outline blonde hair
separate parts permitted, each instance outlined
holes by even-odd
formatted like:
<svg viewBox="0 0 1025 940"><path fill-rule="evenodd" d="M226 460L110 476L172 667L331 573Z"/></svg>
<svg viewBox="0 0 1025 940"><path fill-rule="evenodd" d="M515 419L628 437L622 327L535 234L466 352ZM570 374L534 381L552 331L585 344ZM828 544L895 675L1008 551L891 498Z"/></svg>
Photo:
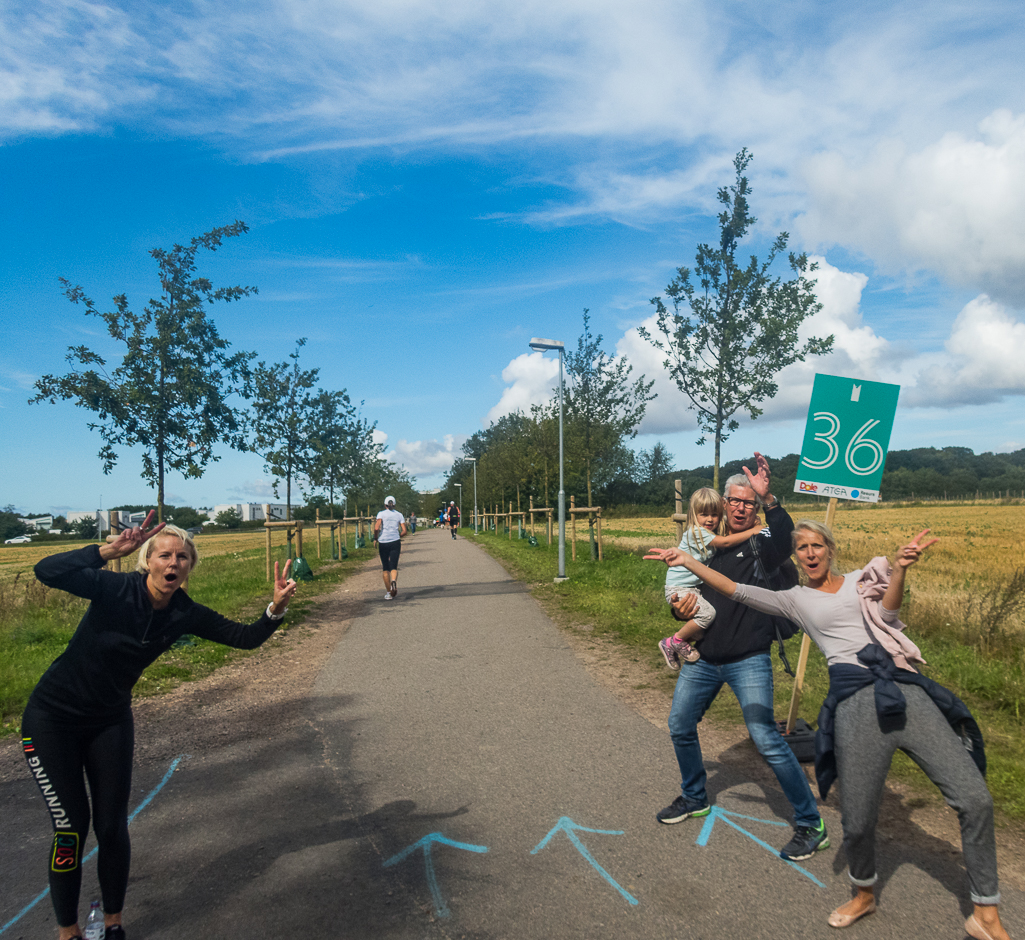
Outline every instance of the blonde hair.
<svg viewBox="0 0 1025 940"><path fill-rule="evenodd" d="M835 564L838 552L836 541L829 527L822 523L808 519L804 519L797 522L792 533L792 547L796 549L798 536L803 531L815 533L823 540L827 548L829 560L829 569L834 574L838 573Z"/></svg>
<svg viewBox="0 0 1025 940"><path fill-rule="evenodd" d="M138 555L136 570L142 572L149 572L148 559L155 545L156 540L166 536L174 537L182 541L186 550L190 557L189 574L197 567L199 560L198 552L190 534L181 528L169 524L147 540L140 549Z"/></svg>
<svg viewBox="0 0 1025 940"><path fill-rule="evenodd" d="M700 514L714 514L718 516L719 520L715 533L717 535L725 535L724 500L715 490L709 487L702 487L692 493L689 503L686 524L688 531L703 529L696 518Z"/></svg>

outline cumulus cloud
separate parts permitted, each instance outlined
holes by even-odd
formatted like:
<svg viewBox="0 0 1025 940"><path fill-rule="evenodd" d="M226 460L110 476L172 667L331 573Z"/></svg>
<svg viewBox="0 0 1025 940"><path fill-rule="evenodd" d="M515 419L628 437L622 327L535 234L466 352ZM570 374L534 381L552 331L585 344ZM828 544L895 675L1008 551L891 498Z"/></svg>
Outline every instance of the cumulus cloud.
<svg viewBox="0 0 1025 940"><path fill-rule="evenodd" d="M547 356L540 352L530 352L516 357L502 370L501 377L508 385L503 391L499 401L485 416L486 425L505 415L517 412L529 413L530 406L550 401L558 385L559 363L557 357Z"/></svg>
<svg viewBox="0 0 1025 940"><path fill-rule="evenodd" d="M227 492L232 496L249 501L264 500L276 500L273 485L269 480L252 480L230 487Z"/></svg>
<svg viewBox="0 0 1025 940"><path fill-rule="evenodd" d="M398 440L393 449L385 454L386 459L400 465L415 476L428 476L447 471L462 454L462 445L467 440L467 435L445 435L442 441L432 440L408 441L404 439Z"/></svg>
<svg viewBox="0 0 1025 940"><path fill-rule="evenodd" d="M880 144L868 159L854 164L836 151L819 154L808 161L805 172L813 205L799 223L801 232L811 241L842 244L870 255L882 271L927 269L956 284L973 286L1013 305L1025 306L1025 116L998 109L979 124L977 137L969 138L953 132L915 152L896 141Z"/></svg>
<svg viewBox="0 0 1025 940"><path fill-rule="evenodd" d="M1025 346L1025 324L1013 310L981 294L965 306L956 317L942 351L918 352L894 344L864 321L860 300L869 278L863 273L842 271L819 256L815 290L823 308L800 327L800 338L834 335L834 349L830 354L791 365L777 375L779 391L775 398L762 404L761 424L805 419L815 373L840 375L901 385L900 406L906 408L983 404L1025 393L1025 361L1019 353ZM663 355L642 339L634 327L619 340L616 353L626 357L636 370L655 380L656 400L650 403L639 432L652 435L696 431L695 415L663 366ZM650 316L642 325L655 335L655 316Z"/></svg>

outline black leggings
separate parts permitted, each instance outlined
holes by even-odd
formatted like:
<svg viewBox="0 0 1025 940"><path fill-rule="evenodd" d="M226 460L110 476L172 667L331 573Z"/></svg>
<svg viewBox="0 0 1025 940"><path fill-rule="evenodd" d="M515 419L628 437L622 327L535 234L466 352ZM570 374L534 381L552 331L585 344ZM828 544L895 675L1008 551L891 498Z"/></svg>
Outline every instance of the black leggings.
<svg viewBox="0 0 1025 940"><path fill-rule="evenodd" d="M90 803L84 777L88 780L92 803L92 822L98 845L98 874L105 913L119 913L123 908L129 873L131 853L127 819L134 746L134 727L131 715L112 724L67 723L30 704L22 719L23 750L30 769L46 801L54 829L54 841L48 856L49 883L58 925L65 928L77 924L83 847L90 826Z"/></svg>

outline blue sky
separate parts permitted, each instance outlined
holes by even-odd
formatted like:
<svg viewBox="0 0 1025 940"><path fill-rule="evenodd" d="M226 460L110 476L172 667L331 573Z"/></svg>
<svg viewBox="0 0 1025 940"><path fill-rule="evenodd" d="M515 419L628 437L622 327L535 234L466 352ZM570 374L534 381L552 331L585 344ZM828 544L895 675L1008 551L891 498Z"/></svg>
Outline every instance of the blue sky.
<svg viewBox="0 0 1025 940"><path fill-rule="evenodd" d="M389 453L426 487L436 484L467 436L503 412L547 396L555 364L526 349L534 334L576 342L584 306L607 345L657 382L638 447L663 439L683 467L711 462L710 448L697 448L694 417L636 332L679 265L691 265L696 243L714 237L715 189L731 181L731 157L744 145L751 150L758 251L783 229L794 247L820 257L819 295L824 307L808 331L836 333L836 353L783 374L779 397L724 445L724 458L798 450L814 371L901 383L903 391L891 447L961 445L984 451L1025 447L1025 321L1025 107L1020 52L1025 36L1019 4L666 2L389 2L111 3L59 0L38 4L13 0L0 15L0 191L4 341L0 350L0 501L27 511L93 508L150 499L137 455L126 451L113 474L103 476L87 413L70 405L27 405L36 378L63 371L66 346L82 344L113 353L98 325L60 295L58 276L81 284L103 309L121 291L139 308L157 291L149 252L241 218L252 231L199 261L216 284L257 284L259 296L212 310L223 337L268 361L282 360L304 335L303 364L320 368L323 388L345 388L381 430ZM260 458L225 451L201 481L167 480L171 499L199 506L270 496Z"/></svg>

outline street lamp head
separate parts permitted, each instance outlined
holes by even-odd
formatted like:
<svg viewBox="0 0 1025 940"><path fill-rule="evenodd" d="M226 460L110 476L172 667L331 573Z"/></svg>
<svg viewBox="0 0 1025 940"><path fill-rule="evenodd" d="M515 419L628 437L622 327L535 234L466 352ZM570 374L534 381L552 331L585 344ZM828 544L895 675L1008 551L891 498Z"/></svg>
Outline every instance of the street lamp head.
<svg viewBox="0 0 1025 940"><path fill-rule="evenodd" d="M532 349L536 351L558 350L560 351L564 349L564 342L541 338L532 338L528 345Z"/></svg>

